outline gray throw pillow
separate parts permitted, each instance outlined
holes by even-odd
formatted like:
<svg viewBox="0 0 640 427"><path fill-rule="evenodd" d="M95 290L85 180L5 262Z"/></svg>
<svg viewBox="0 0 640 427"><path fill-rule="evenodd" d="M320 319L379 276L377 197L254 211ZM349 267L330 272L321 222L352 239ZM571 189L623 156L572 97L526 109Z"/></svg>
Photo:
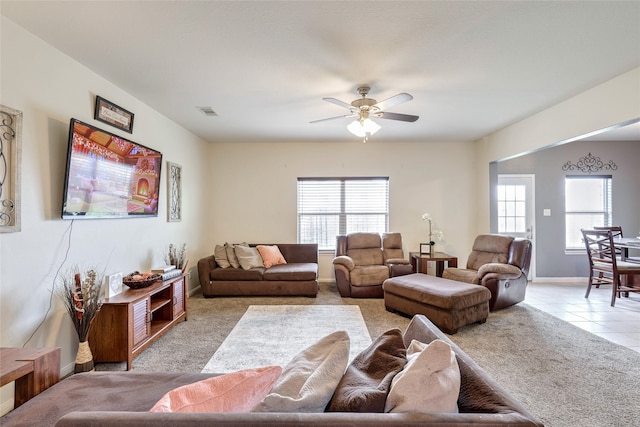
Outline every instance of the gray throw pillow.
<svg viewBox="0 0 640 427"><path fill-rule="evenodd" d="M227 256L228 261L233 268L239 268L240 266L239 262L235 253L234 245L230 245L227 243L224 244Z"/></svg>
<svg viewBox="0 0 640 427"><path fill-rule="evenodd" d="M226 268L230 267L230 264L227 257L226 249L224 246L220 245L216 245L214 251L214 257L217 265L221 268Z"/></svg>
<svg viewBox="0 0 640 427"><path fill-rule="evenodd" d="M242 269L247 270L256 267L264 267L263 260L257 248L248 246L238 245L234 246L235 254Z"/></svg>
<svg viewBox="0 0 640 427"><path fill-rule="evenodd" d="M348 363L350 343L349 337L346 331L337 331L321 339L298 354L285 366L282 374L269 394L254 408L252 412L323 412L344 373Z"/></svg>

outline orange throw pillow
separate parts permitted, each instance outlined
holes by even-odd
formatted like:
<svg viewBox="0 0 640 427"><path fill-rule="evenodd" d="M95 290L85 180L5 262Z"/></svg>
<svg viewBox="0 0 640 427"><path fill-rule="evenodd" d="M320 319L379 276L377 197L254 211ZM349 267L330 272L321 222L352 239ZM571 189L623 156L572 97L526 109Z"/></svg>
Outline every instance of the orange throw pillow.
<svg viewBox="0 0 640 427"><path fill-rule="evenodd" d="M249 369L214 377L191 384L179 387L167 393L151 408L150 412L180 412L219 413L248 412L261 401L271 390L282 372L282 368L277 365L253 369Z"/></svg>
<svg viewBox="0 0 640 427"><path fill-rule="evenodd" d="M270 246L262 245L257 245L257 248L263 260L265 268L268 268L275 265L283 264L287 264L277 245Z"/></svg>

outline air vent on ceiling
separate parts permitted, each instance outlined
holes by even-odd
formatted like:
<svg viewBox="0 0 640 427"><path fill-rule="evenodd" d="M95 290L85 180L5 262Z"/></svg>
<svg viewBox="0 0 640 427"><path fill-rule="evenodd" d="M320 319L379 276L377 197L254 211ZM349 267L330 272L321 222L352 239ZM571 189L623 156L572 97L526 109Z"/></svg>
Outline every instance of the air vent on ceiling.
<svg viewBox="0 0 640 427"><path fill-rule="evenodd" d="M217 116L219 115L211 108L213 107L206 106L204 107L197 107L204 115L212 117Z"/></svg>

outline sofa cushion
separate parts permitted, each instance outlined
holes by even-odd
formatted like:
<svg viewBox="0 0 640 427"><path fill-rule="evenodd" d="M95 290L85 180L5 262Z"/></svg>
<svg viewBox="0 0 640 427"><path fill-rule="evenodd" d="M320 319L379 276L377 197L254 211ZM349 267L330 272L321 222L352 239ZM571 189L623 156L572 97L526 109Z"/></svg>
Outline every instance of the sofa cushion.
<svg viewBox="0 0 640 427"><path fill-rule="evenodd" d="M216 245L214 249L214 255L216 263L220 268L226 268L230 267L230 263L229 263L227 255L225 246L220 245Z"/></svg>
<svg viewBox="0 0 640 427"><path fill-rule="evenodd" d="M402 249L402 242L401 233L393 232L395 233L384 233L382 237L382 244L384 261L388 263L390 259L400 259L404 258L404 253Z"/></svg>
<svg viewBox="0 0 640 427"><path fill-rule="evenodd" d="M381 248L352 249L350 247L347 251L347 255L353 259L355 265L359 266L380 265L384 263L383 253Z"/></svg>
<svg viewBox="0 0 640 427"><path fill-rule="evenodd" d="M278 366L269 366L260 368L248 369L211 378L176 388L166 394L151 408L150 412L224 412L228 413L241 412L248 412L268 394L282 372L282 368Z"/></svg>
<svg viewBox="0 0 640 427"><path fill-rule="evenodd" d="M399 329L393 329L386 332L379 337L366 349L356 356L339 383L326 410L330 412L367 412L380 413L384 412L385 402L393 379L397 373L401 371L407 362L405 346L402 333Z"/></svg>
<svg viewBox="0 0 640 427"><path fill-rule="evenodd" d="M247 270L257 267L264 267L263 260L259 252L256 248L247 246L239 245L234 246L235 253L241 268Z"/></svg>
<svg viewBox="0 0 640 427"><path fill-rule="evenodd" d="M407 357L408 361L403 370L394 377L385 406L385 412L453 413L458 413L457 401L460 390L460 372L455 354L449 344L437 338L428 344L413 340L407 348Z"/></svg>
<svg viewBox="0 0 640 427"><path fill-rule="evenodd" d="M246 270L239 268L225 268L227 269L217 268L210 271L210 280L215 281L259 281L263 280L263 272L265 271L264 267L259 267Z"/></svg>
<svg viewBox="0 0 640 427"><path fill-rule="evenodd" d="M317 279L318 269L318 265L314 263L291 263L287 264L275 265L265 270L263 274L263 279L270 281L308 281Z"/></svg>
<svg viewBox="0 0 640 427"><path fill-rule="evenodd" d="M347 235L347 247L350 249L379 248L381 248L381 236L377 233L372 233L361 232L357 233L351 233Z"/></svg>
<svg viewBox="0 0 640 427"><path fill-rule="evenodd" d="M281 252L277 245L273 245L269 246L265 245L257 245L257 249L261 256L265 267L268 268L275 265L286 264L287 262Z"/></svg>
<svg viewBox="0 0 640 427"><path fill-rule="evenodd" d="M369 266L363 266L356 268L352 271L350 276L351 280L351 286L368 286L379 285L389 278L389 270L387 266L383 265L371 265Z"/></svg>
<svg viewBox="0 0 640 427"><path fill-rule="evenodd" d="M485 234L477 236L474 242L471 254L469 256L466 267L468 269L477 270L483 265L487 263L507 263L510 246L514 238L510 236L490 235Z"/></svg>
<svg viewBox="0 0 640 427"><path fill-rule="evenodd" d="M252 411L256 412L323 412L333 393L344 373L348 363L350 342L347 332L343 331L337 331L321 339L296 355L285 367L282 374L271 391Z"/></svg>

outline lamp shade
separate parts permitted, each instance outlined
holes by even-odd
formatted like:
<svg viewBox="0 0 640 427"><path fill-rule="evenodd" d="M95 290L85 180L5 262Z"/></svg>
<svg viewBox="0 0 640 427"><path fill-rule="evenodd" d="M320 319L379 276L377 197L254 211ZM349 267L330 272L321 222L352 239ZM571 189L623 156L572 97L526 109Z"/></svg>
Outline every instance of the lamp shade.
<svg viewBox="0 0 640 427"><path fill-rule="evenodd" d="M353 134L359 137L364 137L368 135L372 135L382 128L379 125L367 117L366 119L362 120L355 120L347 126L348 130Z"/></svg>

